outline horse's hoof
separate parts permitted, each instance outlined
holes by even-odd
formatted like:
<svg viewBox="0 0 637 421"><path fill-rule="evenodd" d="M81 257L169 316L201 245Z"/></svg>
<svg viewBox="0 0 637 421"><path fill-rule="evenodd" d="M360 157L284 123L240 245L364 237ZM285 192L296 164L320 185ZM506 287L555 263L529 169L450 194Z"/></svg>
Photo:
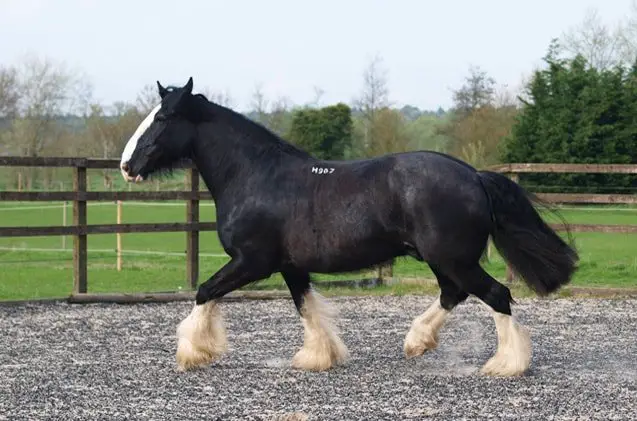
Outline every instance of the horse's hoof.
<svg viewBox="0 0 637 421"><path fill-rule="evenodd" d="M195 346L192 342L187 339L182 338L179 341L176 354L177 368L178 371L182 372L204 367L209 365L222 356L223 350L219 349L207 350Z"/></svg>
<svg viewBox="0 0 637 421"><path fill-rule="evenodd" d="M488 360L480 370L480 373L484 375L498 377L515 377L524 375L530 366L530 352L525 352L526 350L511 352L511 349L507 349L503 350L500 350L492 357Z"/></svg>
<svg viewBox="0 0 637 421"><path fill-rule="evenodd" d="M482 374L500 377L514 377L523 375L526 372L530 365L532 355L530 338L528 329L518 324L509 316L499 316L496 320L499 335L497 351L480 370Z"/></svg>
<svg viewBox="0 0 637 421"><path fill-rule="evenodd" d="M305 348L301 348L295 355L292 360L291 365L293 368L307 371L313 371L317 372L329 370L335 365L329 354L320 354L314 353Z"/></svg>
<svg viewBox="0 0 637 421"><path fill-rule="evenodd" d="M225 329L223 325L218 307L211 301L202 305L195 305L192 311L177 327L177 335L178 339L176 357L178 367L178 371L184 371L208 365L222 356L227 351L227 341Z"/></svg>
<svg viewBox="0 0 637 421"><path fill-rule="evenodd" d="M527 369L525 365L507 363L506 361L496 355L493 357L481 368L480 373L484 375L496 377L516 377L524 375Z"/></svg>
<svg viewBox="0 0 637 421"><path fill-rule="evenodd" d="M435 337L431 334L427 332L419 337L412 331L410 331L405 339L404 346L404 353L407 358L412 358L423 355L427 351L437 348L438 343Z"/></svg>
<svg viewBox="0 0 637 421"><path fill-rule="evenodd" d="M326 371L338 365L344 364L349 359L349 352L343 343L339 339L333 343L329 343L327 347L319 347L319 349L314 349L304 346L296 353L292 360L291 365L294 368L309 371Z"/></svg>

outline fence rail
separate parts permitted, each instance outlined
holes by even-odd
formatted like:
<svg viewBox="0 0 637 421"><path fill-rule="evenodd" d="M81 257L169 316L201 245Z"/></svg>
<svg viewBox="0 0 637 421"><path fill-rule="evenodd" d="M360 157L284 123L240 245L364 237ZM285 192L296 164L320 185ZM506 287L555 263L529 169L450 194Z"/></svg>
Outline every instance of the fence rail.
<svg viewBox="0 0 637 421"><path fill-rule="evenodd" d="M549 173L626 174L637 174L637 164L574 164L552 163L512 163L493 166L487 169L508 175L513 180L519 182L519 174L528 173ZM549 203L558 204L637 204L637 195L623 194L591 194L569 193L535 193L537 197ZM637 233L637 225L595 224L568 224L571 232L631 233ZM511 282L515 276L510 267L507 265L507 281ZM553 228L559 231L565 230L562 224L552 224Z"/></svg>
<svg viewBox="0 0 637 421"><path fill-rule="evenodd" d="M497 172L510 174L529 173L598 173L633 174L637 174L637 165L633 164L575 164L553 163L512 163L508 164L501 164L489 167L489 170Z"/></svg>
<svg viewBox="0 0 637 421"><path fill-rule="evenodd" d="M198 280L199 264L199 231L216 231L216 223L203 223L199 221L200 200L211 200L210 192L199 190L199 175L196 169L189 165L179 167L187 171L187 190L181 191L87 191L87 169L118 169L120 160L111 159L42 157L0 157L0 166L21 167L70 167L74 169L74 191L44 192L0 191L0 201L69 201L73 203L73 226L17 227L0 227L0 237L33 236L73 236L74 295L88 293L87 248L87 236L95 234L169 232L186 232L186 275L190 288L195 289ZM87 225L87 201L133 201L186 200L186 223L148 223ZM489 170L505 174L516 182L521 173L602 173L637 174L637 165L625 164L559 164L516 163L491 166ZM558 204L572 203L587 204L637 204L637 195L615 194L591 194L537 193L538 197L548 202ZM637 233L637 225L587 224L571 224L572 232ZM392 265L379 269L379 277L382 281L384 274L392 276ZM513 274L508 268L507 279L512 280ZM554 228L560 230L563 226L555 224Z"/></svg>
<svg viewBox="0 0 637 421"><path fill-rule="evenodd" d="M0 200L7 201L73 201L73 226L21 227L0 227L0 237L9 236L40 236L73 235L73 260L74 294L86 294L88 290L88 265L87 236L94 234L168 232L186 232L186 275L190 287L194 290L198 281L198 267L199 253L198 240L200 231L216 231L216 223L200 223L199 218L199 201L209 199L211 194L199 190L199 175L196 169L191 166L181 166L188 171L189 191L167 191L151 192L147 191L109 192L103 191L87 192L87 169L115 169L119 167L119 160L108 159L39 157L0 157L0 166L29 167L74 167L74 190L67 192L22 192L6 191L0 192ZM152 223L87 225L87 201L129 201L131 200L141 201L164 200L187 200L186 223Z"/></svg>
<svg viewBox="0 0 637 421"><path fill-rule="evenodd" d="M51 192L29 192L7 191L0 192L0 200L9 201L104 201L112 202L120 200L124 201L137 200L143 201L164 200L210 200L211 196L209 192L193 190L189 191L97 191L93 192L81 191Z"/></svg>
<svg viewBox="0 0 637 421"><path fill-rule="evenodd" d="M183 232L212 231L216 230L216 222L200 223L151 223L117 224L84 225L74 226L54 226L32 227L0 227L0 237L29 237L38 236L87 235L101 234L134 233L169 232Z"/></svg>

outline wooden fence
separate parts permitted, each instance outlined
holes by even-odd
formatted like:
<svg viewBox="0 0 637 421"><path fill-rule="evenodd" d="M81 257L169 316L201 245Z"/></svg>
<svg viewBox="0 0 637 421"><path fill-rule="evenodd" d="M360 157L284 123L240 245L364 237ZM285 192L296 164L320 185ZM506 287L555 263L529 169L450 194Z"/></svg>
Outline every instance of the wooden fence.
<svg viewBox="0 0 637 421"><path fill-rule="evenodd" d="M515 181L519 181L519 175L525 173L546 173L629 174L637 175L637 165L633 164L567 164L551 163L547 164L539 163L512 163L493 166L489 170L505 174ZM558 204L637 204L637 194L608 194L554 193L536 193L536 196L547 203ZM637 225L599 224L569 224L569 231L574 232L630 233L637 233ZM506 280L511 282L515 276L510 267L507 267ZM553 228L559 231L564 229L562 224L552 224Z"/></svg>
<svg viewBox="0 0 637 421"><path fill-rule="evenodd" d="M87 236L95 234L167 232L186 232L186 276L190 287L194 289L198 283L199 264L199 231L216 231L216 223L203 223L199 221L199 200L211 200L211 194L206 191L199 191L199 175L196 169L186 166L189 190L177 191L87 191L87 169L119 169L119 160L109 159L0 157L0 166L27 167L74 167L74 191L47 192L0 191L0 201L71 201L73 205L73 226L17 227L0 227L0 237L58 236L63 235L73 235L73 262L74 294L86 294L88 290L88 275ZM186 223L152 223L87 225L87 201L126 201L128 200L146 201L161 200L186 200Z"/></svg>
<svg viewBox="0 0 637 421"><path fill-rule="evenodd" d="M637 175L637 165L633 164L567 164L515 163L513 164L504 164L490 167L489 170L505 174L515 181L519 181L519 174L526 173L577 173L632 174ZM538 198L552 204L637 204L637 194L597 194L575 193L535 193ZM633 233L637 233L637 225L589 224L569 224L571 231L576 232ZM554 228L561 229L561 225L555 225Z"/></svg>
<svg viewBox="0 0 637 421"><path fill-rule="evenodd" d="M73 294L79 295L88 293L87 252L87 236L97 234L166 232L186 232L186 276L191 289L195 289L198 282L199 264L199 231L216 231L216 223L203 223L199 221L199 201L212 199L209 192L199 190L199 175L196 169L186 166L189 189L181 191L87 191L87 169L118 169L119 160L110 159L27 157L0 157L0 166L27 167L70 167L74 169L74 191L44 192L0 191L0 201L71 201L73 205L73 226L17 227L0 227L0 237L56 236L65 235L73 236L73 270L74 283ZM124 201L128 200L146 201L161 200L186 200L186 223L151 223L87 225L87 201ZM600 173L637 174L637 165L611 164L506 164L488 168L504 174L517 181L520 173ZM549 203L596 204L637 204L637 195L549 193L536 195ZM637 225L587 224L571 224L570 229L575 232L637 233ZM390 265L378 270L380 280L386 274L391 275L393 271ZM512 280L514 274L508 269L507 280ZM554 225L556 229L561 229L561 225Z"/></svg>

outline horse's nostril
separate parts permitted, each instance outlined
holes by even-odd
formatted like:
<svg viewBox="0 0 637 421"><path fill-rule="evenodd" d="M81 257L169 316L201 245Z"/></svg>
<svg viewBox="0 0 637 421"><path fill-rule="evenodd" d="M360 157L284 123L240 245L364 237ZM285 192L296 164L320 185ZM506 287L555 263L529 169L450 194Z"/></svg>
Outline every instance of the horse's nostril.
<svg viewBox="0 0 637 421"><path fill-rule="evenodd" d="M125 171L128 171L129 170L129 166L127 162L121 165L121 169Z"/></svg>

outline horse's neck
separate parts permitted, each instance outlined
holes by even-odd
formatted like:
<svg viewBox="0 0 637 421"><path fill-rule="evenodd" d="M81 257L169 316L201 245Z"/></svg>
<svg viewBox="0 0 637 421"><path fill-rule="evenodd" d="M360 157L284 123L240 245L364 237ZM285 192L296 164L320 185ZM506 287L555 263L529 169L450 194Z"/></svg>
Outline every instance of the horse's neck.
<svg viewBox="0 0 637 421"><path fill-rule="evenodd" d="M251 143L247 138L234 138L226 133L233 133L226 127L220 127L219 130L211 129L201 130L193 148L193 159L202 178L215 201L221 201L224 195L228 194L233 196L240 195L247 182L255 177L267 183L273 166L295 165L307 159L306 157L298 156L276 148L265 148L261 145ZM215 136L205 135L215 130Z"/></svg>

